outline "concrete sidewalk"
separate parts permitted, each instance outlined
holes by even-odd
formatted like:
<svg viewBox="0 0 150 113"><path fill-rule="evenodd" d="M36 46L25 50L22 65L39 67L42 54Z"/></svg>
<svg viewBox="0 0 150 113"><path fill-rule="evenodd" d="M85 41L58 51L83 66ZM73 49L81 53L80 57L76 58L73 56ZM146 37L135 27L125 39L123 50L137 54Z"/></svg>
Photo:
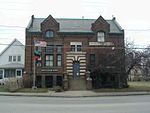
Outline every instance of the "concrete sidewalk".
<svg viewBox="0 0 150 113"><path fill-rule="evenodd" d="M58 92L50 91L46 93L20 93L16 92L18 93L14 92L16 93L4 92L0 92L0 96L24 96L39 97L64 97L69 98L73 97L71 98L76 97L94 97L109 96L124 96L139 95L150 95L150 92L145 91L139 92L102 92L86 91L70 91Z"/></svg>

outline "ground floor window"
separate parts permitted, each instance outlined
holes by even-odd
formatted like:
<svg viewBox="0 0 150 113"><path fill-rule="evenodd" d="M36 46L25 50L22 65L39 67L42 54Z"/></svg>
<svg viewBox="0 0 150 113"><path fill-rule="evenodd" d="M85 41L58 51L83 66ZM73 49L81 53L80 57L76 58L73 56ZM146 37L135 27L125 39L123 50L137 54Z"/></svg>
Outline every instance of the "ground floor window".
<svg viewBox="0 0 150 113"><path fill-rule="evenodd" d="M15 72L17 71L14 69L5 69L5 73L4 76L5 78L14 77L16 76Z"/></svg>
<svg viewBox="0 0 150 113"><path fill-rule="evenodd" d="M4 71L2 70L0 70L0 79L4 79L3 78Z"/></svg>
<svg viewBox="0 0 150 113"><path fill-rule="evenodd" d="M63 79L63 76L59 76L55 75L53 76L36 76L36 86L39 87L44 87L51 88L55 86L63 86L63 81L62 83Z"/></svg>
<svg viewBox="0 0 150 113"><path fill-rule="evenodd" d="M42 77L40 76L36 76L36 86L39 88L43 87L42 86Z"/></svg>
<svg viewBox="0 0 150 113"><path fill-rule="evenodd" d="M56 79L56 85L58 86L62 86L62 76L57 76Z"/></svg>
<svg viewBox="0 0 150 113"><path fill-rule="evenodd" d="M53 87L53 76L45 76L45 86L51 88Z"/></svg>
<svg viewBox="0 0 150 113"><path fill-rule="evenodd" d="M22 69L16 69L16 76L22 76Z"/></svg>

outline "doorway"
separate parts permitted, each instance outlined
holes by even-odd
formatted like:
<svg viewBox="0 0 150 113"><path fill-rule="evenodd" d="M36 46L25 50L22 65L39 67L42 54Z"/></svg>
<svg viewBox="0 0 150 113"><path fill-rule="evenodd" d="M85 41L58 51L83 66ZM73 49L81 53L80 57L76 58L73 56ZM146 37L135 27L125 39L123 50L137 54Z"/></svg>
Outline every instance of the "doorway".
<svg viewBox="0 0 150 113"><path fill-rule="evenodd" d="M79 78L80 74L80 62L78 61L74 61L73 64L73 77L74 79Z"/></svg>

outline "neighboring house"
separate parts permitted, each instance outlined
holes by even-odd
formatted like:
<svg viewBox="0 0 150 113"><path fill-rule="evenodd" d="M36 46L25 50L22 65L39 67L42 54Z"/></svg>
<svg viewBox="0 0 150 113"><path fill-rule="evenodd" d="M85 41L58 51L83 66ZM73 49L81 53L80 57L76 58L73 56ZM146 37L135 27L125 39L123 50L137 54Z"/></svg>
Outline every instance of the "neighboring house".
<svg viewBox="0 0 150 113"><path fill-rule="evenodd" d="M143 70L141 66L141 65L137 65L133 67L130 72L128 76L128 80L131 81L139 81L143 80L143 72L142 74Z"/></svg>
<svg viewBox="0 0 150 113"><path fill-rule="evenodd" d="M0 55L0 80L1 82L10 77L22 77L24 69L24 55L25 49L23 44L16 39L15 38L12 42L12 43L9 44L8 47L3 50Z"/></svg>
<svg viewBox="0 0 150 113"><path fill-rule="evenodd" d="M32 87L32 86L36 78L36 86L41 87L49 87L60 86L66 89L75 90L79 90L86 89L87 80L88 74L92 77L93 88L110 87L127 87L127 78L125 74L125 70L124 55L124 31L116 21L116 19L114 18L110 20L106 20L101 16L97 19L69 19L53 18L51 15L46 18L35 18L33 16L26 30L26 38L25 61L24 86L27 87ZM34 55L36 49L40 54L39 63L34 66L34 59L38 60ZM45 41L47 43L46 47L35 47L34 42L40 42L42 45ZM33 78L35 74L35 79Z"/></svg>

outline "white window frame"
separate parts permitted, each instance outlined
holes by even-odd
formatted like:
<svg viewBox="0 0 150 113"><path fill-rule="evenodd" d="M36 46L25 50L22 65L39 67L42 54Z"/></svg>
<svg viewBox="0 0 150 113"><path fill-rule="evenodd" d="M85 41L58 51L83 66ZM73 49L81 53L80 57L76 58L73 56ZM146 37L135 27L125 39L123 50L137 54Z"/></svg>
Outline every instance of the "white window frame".
<svg viewBox="0 0 150 113"><path fill-rule="evenodd" d="M82 48L82 42L70 42L70 44L72 47L73 45L75 50L71 52L81 52L83 50L79 51L78 50L78 46L81 46Z"/></svg>
<svg viewBox="0 0 150 113"><path fill-rule="evenodd" d="M1 72L2 70L2 80L4 77L4 69L0 69Z"/></svg>
<svg viewBox="0 0 150 113"><path fill-rule="evenodd" d="M105 42L105 32L101 31L100 31L98 32L97 33L97 41L100 42Z"/></svg>
<svg viewBox="0 0 150 113"><path fill-rule="evenodd" d="M22 77L22 69L16 69L16 77ZM19 76L17 75L17 71L20 71L21 73L21 75Z"/></svg>

